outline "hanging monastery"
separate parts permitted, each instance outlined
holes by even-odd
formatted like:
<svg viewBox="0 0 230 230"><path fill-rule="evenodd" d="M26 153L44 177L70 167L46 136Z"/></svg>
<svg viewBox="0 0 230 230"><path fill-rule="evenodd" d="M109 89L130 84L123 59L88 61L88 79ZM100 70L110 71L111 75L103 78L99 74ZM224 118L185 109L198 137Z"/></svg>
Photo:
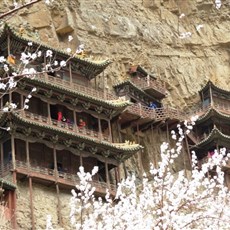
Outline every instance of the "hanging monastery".
<svg viewBox="0 0 230 230"><path fill-rule="evenodd" d="M162 103L162 99L166 97L167 85L149 73L141 66L137 65L128 67L126 80L113 86L113 90L109 92L105 87L100 90L96 87L97 76L101 74L103 82L103 71L111 62L107 60L96 61L81 55L76 55L71 58L64 52L33 41L33 45L28 47L28 40L6 25L0 35L0 56L9 57L14 56L14 64L8 59L11 73L20 66L20 56L25 50L32 53L39 50L43 53L27 67L36 69L38 73L28 77L18 77L18 85L15 90L1 97L1 111L8 102L17 103L17 110L1 113L0 118L1 127L10 127L9 131L2 129L0 133L0 177L1 187L0 194L4 202L5 218L10 220L14 229L19 228L20 222L18 204L24 195L25 207L30 207L27 216L32 229L36 229L39 209L35 191L38 184L43 186L44 193L48 189L52 191L53 203L56 208L57 222L62 222L62 193L69 193L79 181L77 174L79 166L84 166L85 171L91 171L95 165L100 169L93 179L92 184L96 189L95 193L98 197L105 195L106 189L110 189L111 197L115 195L117 183L121 180L121 166L124 161L136 154L141 164L141 155L144 148L140 143L140 136L150 129L154 132L160 128L168 138L171 130L176 128L177 124L194 115L198 115L198 119L192 132L186 136L184 145L189 160L192 149L196 152L200 165L210 157L215 149L223 147L230 149L230 92L220 88L209 81L198 93L200 97L200 105L194 105L194 110L189 113L168 106ZM44 66L51 61L46 55L46 50L52 50L56 61L68 60L67 65L57 70L42 72ZM124 138L124 130L130 128L137 136L137 141ZM30 100L28 109L23 109L26 97L35 86L36 90ZM230 186L229 175L229 165L222 169L226 172L226 184ZM4 71L2 66L0 75L4 76ZM114 133L115 129L117 133L117 138ZM23 190L27 195L23 194Z"/></svg>

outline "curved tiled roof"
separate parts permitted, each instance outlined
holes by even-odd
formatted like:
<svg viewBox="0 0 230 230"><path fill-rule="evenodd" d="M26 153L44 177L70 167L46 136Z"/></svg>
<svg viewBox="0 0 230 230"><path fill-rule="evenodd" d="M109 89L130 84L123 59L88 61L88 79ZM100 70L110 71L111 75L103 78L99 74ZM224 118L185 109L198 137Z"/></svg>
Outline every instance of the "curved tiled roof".
<svg viewBox="0 0 230 230"><path fill-rule="evenodd" d="M215 85L214 84L210 79L206 84L199 92L201 95L202 91L208 90L208 89L211 85L211 88L217 91L218 92L228 95L230 95L230 90L227 90L222 88Z"/></svg>
<svg viewBox="0 0 230 230"><path fill-rule="evenodd" d="M75 90L61 87L62 86L52 84L47 82L44 80L33 78L35 79L26 78L25 77L26 81L33 82L33 83L35 82L41 85L46 85L51 89L61 90L62 92L66 92L71 94L74 96L80 96L83 98L87 99L96 103L100 103L100 105L108 106L112 108L121 108L130 105L130 103L129 101L117 100L106 100L102 98L99 99L99 98L92 97L91 95L85 94Z"/></svg>
<svg viewBox="0 0 230 230"><path fill-rule="evenodd" d="M138 87L130 80L125 80L123 81L118 83L112 86L114 87L114 88L126 85L128 85L126 84L130 85L136 89L134 90L136 90L143 95L153 100L153 98L143 90Z"/></svg>
<svg viewBox="0 0 230 230"><path fill-rule="evenodd" d="M225 114L219 111L214 107L210 107L206 112L206 113L202 115L197 119L196 124L202 123L204 121L211 118L211 117L215 117L213 116L218 117L222 119L229 120L230 120L230 115Z"/></svg>
<svg viewBox="0 0 230 230"><path fill-rule="evenodd" d="M71 57L68 53L63 51L63 50L53 48L45 44L20 36L15 32L13 28L7 24L5 24L4 28L0 33L0 40L1 44L6 38L7 40L8 31L10 34L12 40L12 38L27 45L28 45L28 42L32 42L34 44L32 45L38 47L41 49L46 50L50 50L54 51L64 58L65 60ZM91 70L95 70L97 69L99 70L95 72L98 74L101 73L112 61L108 59L102 60L95 60L88 58L81 57L80 55L75 55L75 56L71 58L71 62L85 65L89 66ZM93 77L91 76L90 78L93 78L94 76Z"/></svg>
<svg viewBox="0 0 230 230"><path fill-rule="evenodd" d="M229 143L230 145L230 136L228 135L223 134L220 130L215 127L214 127L208 136L197 144L193 146L192 145L192 149L200 148L206 145L207 145L214 140L223 140Z"/></svg>
<svg viewBox="0 0 230 230"><path fill-rule="evenodd" d="M55 134L66 135L73 138L74 137L80 139L82 139L82 141L86 141L92 144L96 145L100 145L105 148L108 149L110 149L120 153L131 153L136 152L144 147L138 144L132 144L128 145L124 143L111 143L104 141L100 141L97 139L92 138L85 136L77 134L68 130L61 130L55 126L54 127L48 126L47 125L31 121L31 120L24 119L24 118L16 113L13 113L12 115L14 119L23 124L26 125L42 128L48 130L49 130Z"/></svg>
<svg viewBox="0 0 230 230"><path fill-rule="evenodd" d="M9 181L2 178L0 178L0 184L2 184L4 189L16 190L14 189L16 189L16 185Z"/></svg>

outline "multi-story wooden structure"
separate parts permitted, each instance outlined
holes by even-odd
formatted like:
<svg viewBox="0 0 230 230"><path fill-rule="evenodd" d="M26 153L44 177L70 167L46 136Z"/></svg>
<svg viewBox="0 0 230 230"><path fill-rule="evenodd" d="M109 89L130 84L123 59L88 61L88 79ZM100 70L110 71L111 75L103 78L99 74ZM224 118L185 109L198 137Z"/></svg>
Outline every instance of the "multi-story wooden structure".
<svg viewBox="0 0 230 230"><path fill-rule="evenodd" d="M228 153L230 149L230 91L225 90L220 88L215 85L209 80L206 85L199 92L201 100L199 105L192 114L198 115L198 119L195 126L193 131L188 135L188 142L190 149L195 151L197 156L200 163L201 164L206 161L208 157L211 157L215 149L219 149L223 147L227 148ZM228 163L224 169L226 172L230 172L230 168Z"/></svg>
<svg viewBox="0 0 230 230"><path fill-rule="evenodd" d="M110 60L95 61L79 56L70 57L64 52L33 42L32 46L28 46L29 41L13 31L8 25L0 34L0 56L8 57L13 54L14 61L11 65L10 73L18 71L21 63L20 58L21 52L29 52L42 51L40 56L29 63L26 68L35 68L39 73L26 76L20 73L17 78L18 86L14 91L1 97L1 110L9 103L13 102L17 104L17 109L6 113L1 112L0 119L0 127L9 127L10 131L2 130L0 138L1 162L1 178L7 177L15 186L19 180L28 180L30 200L32 228L35 229L35 225L33 205L33 182L40 183L47 186L55 186L59 204L60 188L67 189L74 188L78 180L77 173L79 166L84 166L86 171L91 171L94 166L98 166L99 170L92 183L96 189L96 194L104 194L107 187L111 193L115 195L116 183L120 180L119 167L120 163L142 148L139 144L132 143L114 143L112 133L112 118L118 115L130 104L126 101L122 101L116 96L92 87L92 80L109 65ZM56 61L68 60L67 64L61 68L53 69L43 69L51 60L46 54L47 50L51 50ZM29 108L24 110L25 99L34 87L37 89L28 103ZM16 217L15 212L11 214L14 219L14 227L16 227ZM115 181L111 181L109 174L114 174ZM16 202L15 194L11 202ZM17 204L13 204L14 210Z"/></svg>
<svg viewBox="0 0 230 230"><path fill-rule="evenodd" d="M162 104L162 100L166 95L166 85L164 82L157 79L152 75L147 73L147 71L138 65L136 66L131 66L128 71L129 76L128 79L115 85L114 87L116 92L118 96L122 97L126 100L130 100L133 105L128 106L124 112L120 116L120 123L122 128L132 125L137 127L137 129L141 130L145 130L156 125L167 126L171 125L183 120L185 118L183 114L178 110L169 107Z"/></svg>

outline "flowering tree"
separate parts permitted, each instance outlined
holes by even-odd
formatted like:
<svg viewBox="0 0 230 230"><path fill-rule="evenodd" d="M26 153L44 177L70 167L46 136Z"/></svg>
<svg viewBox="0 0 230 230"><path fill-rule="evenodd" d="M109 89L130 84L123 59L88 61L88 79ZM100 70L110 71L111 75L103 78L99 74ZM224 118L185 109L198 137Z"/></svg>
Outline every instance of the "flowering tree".
<svg viewBox="0 0 230 230"><path fill-rule="evenodd" d="M161 144L161 161L155 169L152 164L149 176L144 175L143 181L138 185L134 175L122 181L119 185L115 198L111 198L108 192L104 199L93 197L94 189L90 184L92 177L95 173L95 169L91 173L86 173L81 166L78 174L81 183L75 187L78 189L72 191L71 205L71 222L76 229L160 229L230 229L230 197L228 189L224 186L224 174L221 168L225 165L230 153L226 154L226 148L215 152L214 156L206 163L198 167L195 153L192 154L192 169L188 177L183 170L174 176L170 170L171 166L182 151L182 144L185 134L190 132L194 123L194 119L190 122L185 122L185 132L179 124L177 132L172 131L172 138L176 140L174 148L170 148L168 143Z"/></svg>

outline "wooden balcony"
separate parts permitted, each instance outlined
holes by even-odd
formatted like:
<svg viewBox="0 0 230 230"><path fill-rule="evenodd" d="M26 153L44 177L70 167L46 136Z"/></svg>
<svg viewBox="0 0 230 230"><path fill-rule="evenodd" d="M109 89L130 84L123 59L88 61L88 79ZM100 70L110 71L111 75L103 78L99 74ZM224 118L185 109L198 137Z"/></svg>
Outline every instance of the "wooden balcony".
<svg viewBox="0 0 230 230"><path fill-rule="evenodd" d="M161 99L165 97L166 93L166 88L165 83L161 82L161 81L145 77L147 78L131 78L131 80L135 85L139 87L147 93L157 99Z"/></svg>
<svg viewBox="0 0 230 230"><path fill-rule="evenodd" d="M185 120L186 116L180 111L176 109L168 107L163 107L154 109L146 106L140 105L142 104L137 103L127 107L127 109L122 113L121 118L121 123L124 123L136 120L137 123L141 125L148 122L152 121L156 121L156 122L160 121L164 121L167 119L179 121L181 121Z"/></svg>
<svg viewBox="0 0 230 230"><path fill-rule="evenodd" d="M81 128L74 124L66 122L58 121L57 120L46 117L36 114L26 111L22 111L20 112L19 112L22 118L23 117L25 119L38 124L47 126L48 127L54 128L54 127L60 130L66 131L82 136L89 137L94 140L105 141L111 143L112 141L111 137L108 135L83 127Z"/></svg>
<svg viewBox="0 0 230 230"><path fill-rule="evenodd" d="M31 177L36 181L40 183L43 183L47 185L51 185L55 183L58 183L61 187L66 188L72 188L76 186L76 184L79 184L80 182L79 178L78 178L77 174L73 174L66 172L62 172L52 169L44 167L38 166L40 165L34 166L30 165L28 166L26 162L16 160L16 170L17 174L22 175L30 176ZM108 186L105 182L101 182L96 180L92 180L90 183L96 189L95 192L97 194L105 194L107 188L109 189L110 193L114 196L116 192L116 186L112 184L110 184L108 188Z"/></svg>
<svg viewBox="0 0 230 230"><path fill-rule="evenodd" d="M65 89L73 90L79 93L81 93L85 95L100 99L109 100L118 100L118 97L115 95L105 92L88 87L78 84L68 81L64 80L60 78L51 76L46 73L42 73L44 74L39 74L35 75L35 79L37 79L43 81L47 83L53 84Z"/></svg>

